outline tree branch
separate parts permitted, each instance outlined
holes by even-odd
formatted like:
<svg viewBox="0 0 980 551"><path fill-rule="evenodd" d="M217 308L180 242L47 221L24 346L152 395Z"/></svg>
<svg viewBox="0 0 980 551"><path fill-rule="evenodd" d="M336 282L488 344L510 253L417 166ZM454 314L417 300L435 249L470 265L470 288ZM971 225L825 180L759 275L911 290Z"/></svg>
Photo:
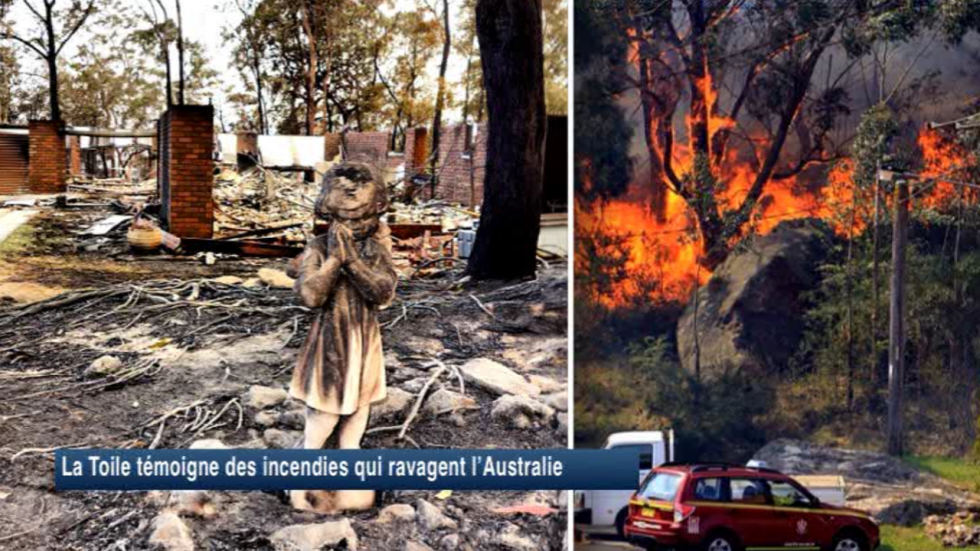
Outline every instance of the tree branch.
<svg viewBox="0 0 980 551"><path fill-rule="evenodd" d="M770 180L788 135L791 124L795 119L801 105L806 96L808 85L820 57L836 30L835 26L825 31L818 41L818 45L809 54L797 78L788 103L780 118L779 126L762 167L758 173L742 203L737 210L734 222L730 227L738 229L748 220L751 213L762 193L766 183Z"/></svg>
<svg viewBox="0 0 980 551"><path fill-rule="evenodd" d="M46 54L30 41L22 38L8 31L0 34L0 38L2 38L16 41L28 47L43 59L47 59Z"/></svg>
<svg viewBox="0 0 980 551"><path fill-rule="evenodd" d="M27 0L23 0L25 4L32 13L43 23L45 19L35 7Z"/></svg>
<svg viewBox="0 0 980 551"><path fill-rule="evenodd" d="M69 32L65 38L55 50L55 57L57 57L65 46L72 38L76 33L84 24L94 10L95 0L90 0L88 5L80 18Z"/></svg>

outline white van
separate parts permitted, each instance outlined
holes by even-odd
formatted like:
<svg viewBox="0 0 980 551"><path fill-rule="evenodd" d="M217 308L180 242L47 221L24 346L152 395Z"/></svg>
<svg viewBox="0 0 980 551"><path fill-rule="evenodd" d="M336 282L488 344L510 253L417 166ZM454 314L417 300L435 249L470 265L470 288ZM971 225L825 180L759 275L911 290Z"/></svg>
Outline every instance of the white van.
<svg viewBox="0 0 980 551"><path fill-rule="evenodd" d="M590 528L615 526L618 534L622 537L628 509L628 503L634 490L595 490L579 491L575 493L575 524ZM638 431L614 433L608 437L602 449L637 449L640 454L637 476L637 488L652 468L674 461L674 439L673 430L668 431Z"/></svg>

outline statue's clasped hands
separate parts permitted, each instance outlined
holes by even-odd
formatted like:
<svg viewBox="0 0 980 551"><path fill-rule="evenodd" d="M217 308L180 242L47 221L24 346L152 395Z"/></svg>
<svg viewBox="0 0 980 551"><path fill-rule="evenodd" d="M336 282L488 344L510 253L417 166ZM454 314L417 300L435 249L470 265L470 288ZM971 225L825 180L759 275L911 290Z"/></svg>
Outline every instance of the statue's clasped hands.
<svg viewBox="0 0 980 551"><path fill-rule="evenodd" d="M354 242L354 237L352 231L344 224L336 221L330 225L328 232L327 240L329 255L337 260L342 266L346 266L360 258Z"/></svg>

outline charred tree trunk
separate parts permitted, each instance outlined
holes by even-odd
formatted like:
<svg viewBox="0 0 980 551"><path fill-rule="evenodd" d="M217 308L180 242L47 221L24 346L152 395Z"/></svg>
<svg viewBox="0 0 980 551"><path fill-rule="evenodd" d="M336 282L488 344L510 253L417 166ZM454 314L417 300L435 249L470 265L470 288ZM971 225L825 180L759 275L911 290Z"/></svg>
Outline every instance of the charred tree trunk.
<svg viewBox="0 0 980 551"><path fill-rule="evenodd" d="M451 48L451 39L448 0L443 0L443 17L444 37L437 92L433 124L432 147L430 166L432 177L430 192L430 198L434 198L436 185L438 180L437 167L439 160L442 128L442 114L445 104L446 84L445 80L448 67L448 61Z"/></svg>
<svg viewBox="0 0 980 551"><path fill-rule="evenodd" d="M51 120L56 121L61 121L61 116L59 90L59 82L57 68L57 48L55 42L54 25L53 20L52 5L45 1L45 28L47 35L47 49L46 62L49 74L49 96Z"/></svg>
<svg viewBox="0 0 980 551"><path fill-rule="evenodd" d="M182 17L181 3L180 0L175 0L176 5L177 17L178 38L177 42L178 54L178 76L179 80L178 91L178 103L185 106L185 63L184 59L185 50L183 34Z"/></svg>
<svg viewBox="0 0 980 551"><path fill-rule="evenodd" d="M303 9L302 26L308 42L308 62L306 88L306 101L305 126L306 134L311 136L314 135L315 125L316 105L315 101L316 85L316 74L318 63L317 48L313 20L313 7L308 3L304 3Z"/></svg>
<svg viewBox="0 0 980 551"><path fill-rule="evenodd" d="M541 0L479 0L476 9L476 21L489 119L486 178L480 224L474 249L468 265L468 273L476 279L510 279L528 277L535 275L537 243L541 217L546 117L544 93L542 11Z"/></svg>

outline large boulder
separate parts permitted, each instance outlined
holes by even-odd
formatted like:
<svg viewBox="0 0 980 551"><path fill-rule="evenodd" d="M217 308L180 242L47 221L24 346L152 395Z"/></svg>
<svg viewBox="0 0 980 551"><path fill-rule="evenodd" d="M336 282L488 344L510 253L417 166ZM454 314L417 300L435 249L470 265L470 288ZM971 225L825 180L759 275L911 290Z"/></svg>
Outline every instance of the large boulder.
<svg viewBox="0 0 980 551"><path fill-rule="evenodd" d="M770 234L743 241L716 270L705 286L698 290L697 301L691 300L679 321L677 335L678 349L683 367L691 372L695 372L695 327L697 331L702 376L710 380L723 372L734 370L753 375L767 375L781 372L797 348L804 330L804 293L814 289L819 280L818 267L827 255L832 233L827 225L817 220L804 219L780 223Z"/></svg>

